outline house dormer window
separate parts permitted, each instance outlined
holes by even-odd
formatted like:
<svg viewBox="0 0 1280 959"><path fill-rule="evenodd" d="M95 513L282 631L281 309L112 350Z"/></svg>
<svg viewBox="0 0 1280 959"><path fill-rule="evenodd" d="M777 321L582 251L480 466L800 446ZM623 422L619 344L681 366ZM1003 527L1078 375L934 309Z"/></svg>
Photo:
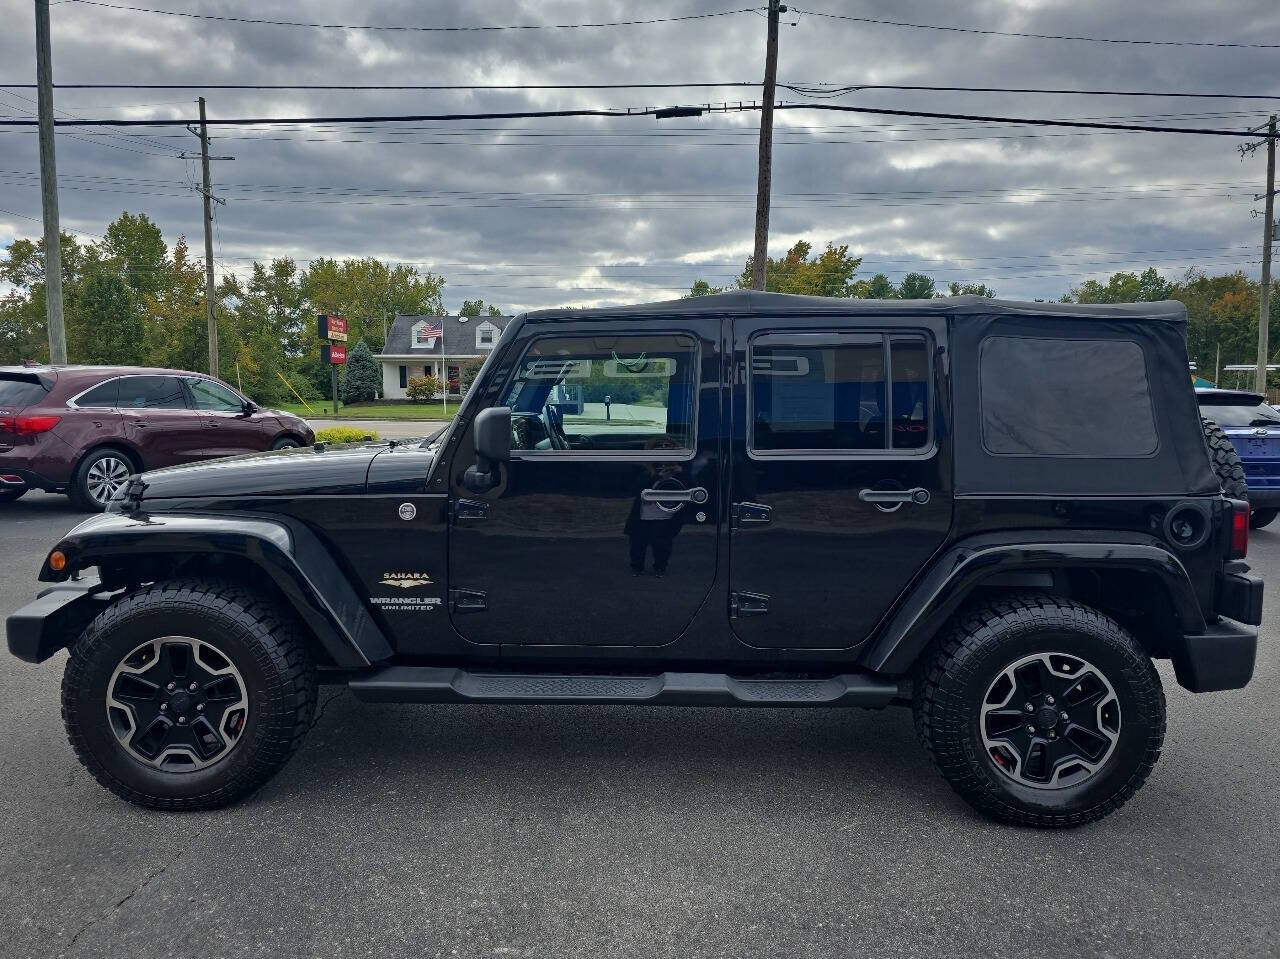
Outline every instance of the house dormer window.
<svg viewBox="0 0 1280 959"><path fill-rule="evenodd" d="M437 342L442 335L443 321L428 321L424 320L413 326L413 346L428 349L434 349Z"/></svg>
<svg viewBox="0 0 1280 959"><path fill-rule="evenodd" d="M491 322L485 321L478 325L476 332L476 344L477 348L486 349L491 349L496 341L498 330L496 326Z"/></svg>

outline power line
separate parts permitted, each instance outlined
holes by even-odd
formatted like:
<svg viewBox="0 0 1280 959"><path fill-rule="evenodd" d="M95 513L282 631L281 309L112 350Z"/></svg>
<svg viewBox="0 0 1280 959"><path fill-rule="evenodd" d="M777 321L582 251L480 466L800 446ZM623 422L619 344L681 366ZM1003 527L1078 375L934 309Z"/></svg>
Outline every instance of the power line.
<svg viewBox="0 0 1280 959"><path fill-rule="evenodd" d="M753 7L658 18L596 22L549 24L435 26L415 25L358 25L274 20L157 9L107 3L100 0L60 0L64 2L122 11L204 20L260 25L370 31L442 33L471 32L526 31L550 29L579 29L645 25L702 20L753 12L761 8Z"/></svg>
<svg viewBox="0 0 1280 959"><path fill-rule="evenodd" d="M792 8L794 13L871 25L972 34L1047 40L1154 46L1280 49L1280 44L1142 39L1095 37L1076 35L1045 34L905 22ZM88 0L75 0L75 2L88 2Z"/></svg>
<svg viewBox="0 0 1280 959"><path fill-rule="evenodd" d="M493 84L223 84L209 83L165 84L55 83L55 89L100 90L193 90L292 91L407 91L499 91L584 90L756 88L759 81L677 82L676 83L559 83ZM852 83L817 81L807 84L778 82L781 88L801 95L819 88L824 92L853 92L876 91L992 93L1129 97L1153 97L1279 101L1280 94L1199 92L1189 91L1144 91L1109 89L1002 87ZM36 87L29 83L0 83L0 88L19 89Z"/></svg>
<svg viewBox="0 0 1280 959"><path fill-rule="evenodd" d="M230 126L255 126L365 124L511 119L536 119L578 117L615 117L619 118L669 115L672 108L620 108L402 115L364 115L333 117L211 119L207 125ZM1014 117L863 107L826 103L784 103L775 104L779 110L812 110L888 116L913 117L1039 127L1063 127L1096 130L1253 138L1260 134L1246 130L1241 130ZM104 120L53 121L59 126L163 127L187 125L195 121L183 119L114 119ZM701 112L748 112L760 109L760 104L739 103L694 107ZM0 119L0 126L35 127L38 121L26 119Z"/></svg>

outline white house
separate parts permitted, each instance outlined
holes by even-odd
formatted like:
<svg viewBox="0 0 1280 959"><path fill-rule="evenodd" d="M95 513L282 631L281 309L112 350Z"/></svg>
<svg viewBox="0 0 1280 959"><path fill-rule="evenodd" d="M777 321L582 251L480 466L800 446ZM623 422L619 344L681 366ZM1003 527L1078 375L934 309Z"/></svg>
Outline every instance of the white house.
<svg viewBox="0 0 1280 959"><path fill-rule="evenodd" d="M383 396L387 399L406 399L408 379L429 374L447 384L451 395L458 394L461 366L468 360L486 358L511 318L506 316L484 316L478 317L448 316L398 315L389 332L383 352L374 356L382 365Z"/></svg>

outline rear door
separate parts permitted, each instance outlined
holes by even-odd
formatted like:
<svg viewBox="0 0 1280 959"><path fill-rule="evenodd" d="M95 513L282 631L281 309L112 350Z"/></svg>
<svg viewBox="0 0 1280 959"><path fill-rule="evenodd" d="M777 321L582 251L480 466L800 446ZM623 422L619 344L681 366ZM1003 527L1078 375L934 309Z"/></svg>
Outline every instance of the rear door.
<svg viewBox="0 0 1280 959"><path fill-rule="evenodd" d="M739 375L734 387L734 450L731 481L730 617L738 639L754 647L845 649L861 643L947 536L951 522L952 494L949 448L942 419L941 354L946 320L861 318L857 327L825 319L752 317L734 322L734 347Z"/></svg>
<svg viewBox="0 0 1280 959"><path fill-rule="evenodd" d="M204 426L198 413L189 407L185 390L178 377L171 375L147 374L120 377L117 402L123 422L124 434L141 453L144 470L199 461L204 443Z"/></svg>
<svg viewBox="0 0 1280 959"><path fill-rule="evenodd" d="M248 413L245 409L245 400L221 383L202 377L187 377L184 381L190 393L190 398L204 423L205 431L201 456L212 458L266 450L271 444L270 427L266 415L260 412Z"/></svg>

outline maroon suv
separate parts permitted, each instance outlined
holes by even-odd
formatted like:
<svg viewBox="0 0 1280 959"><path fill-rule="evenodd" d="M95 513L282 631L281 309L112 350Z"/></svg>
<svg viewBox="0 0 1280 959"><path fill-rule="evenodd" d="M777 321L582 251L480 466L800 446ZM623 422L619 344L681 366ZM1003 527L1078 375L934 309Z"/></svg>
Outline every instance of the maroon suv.
<svg viewBox="0 0 1280 959"><path fill-rule="evenodd" d="M245 453L293 447L314 442L314 432L303 419L288 413L262 409L220 380L196 373L172 370L120 367L0 367L0 504L13 501L32 488L67 492L79 507L100 511L131 474L158 468Z"/></svg>

